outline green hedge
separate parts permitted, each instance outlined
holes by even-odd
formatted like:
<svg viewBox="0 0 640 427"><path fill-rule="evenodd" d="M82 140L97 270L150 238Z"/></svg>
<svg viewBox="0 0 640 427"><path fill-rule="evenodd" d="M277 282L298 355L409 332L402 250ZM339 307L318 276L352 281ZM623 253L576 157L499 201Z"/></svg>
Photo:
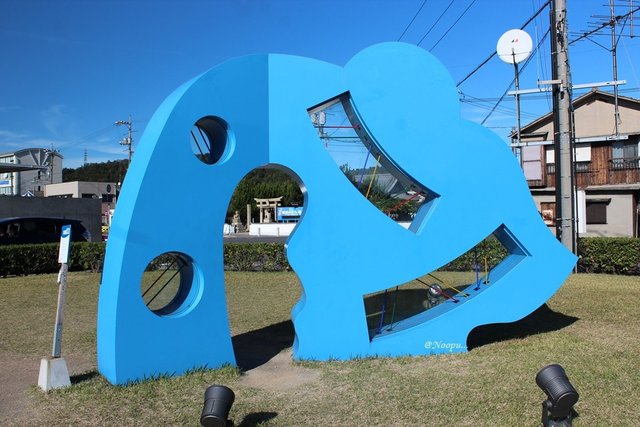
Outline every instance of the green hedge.
<svg viewBox="0 0 640 427"><path fill-rule="evenodd" d="M6 245L0 246L0 276L15 275L40 274L58 272L60 268L58 260L59 243L48 243L46 244ZM100 271L104 256L104 242L77 242L71 244L69 270L83 270Z"/></svg>
<svg viewBox="0 0 640 427"><path fill-rule="evenodd" d="M640 238L611 238L597 237L580 239L578 271L589 273L600 273L634 275L640 275ZM283 244L279 243L224 243L224 264L227 271L279 271L291 269L286 257ZM38 274L57 272L59 268L57 261L58 243L50 244L0 246L0 276ZM442 270L455 271L474 271L476 261L476 252L480 269L484 271L484 261L486 256L489 268L493 268L507 253L496 239L487 239L472 250L443 267ZM105 244L101 242L72 243L70 270L101 271L104 256Z"/></svg>
<svg viewBox="0 0 640 427"><path fill-rule="evenodd" d="M286 257L283 244L279 243L225 243L224 248L224 260L225 270L238 271L282 271L291 269Z"/></svg>
<svg viewBox="0 0 640 427"><path fill-rule="evenodd" d="M595 273L602 273L632 275L640 275L640 238L615 238L595 237L593 238L580 238L578 244L578 249L580 256L578 267L578 272Z"/></svg>
<svg viewBox="0 0 640 427"><path fill-rule="evenodd" d="M0 246L0 277L11 275L41 274L58 272L60 267L57 261L59 244L54 242L47 244L19 245L6 245ZM224 262L226 270L239 271L281 271L290 269L284 250L283 244L277 243L254 243L250 244L236 243L225 243L224 248ZM105 249L105 244L101 242L79 242L71 244L69 269L76 271L80 270L101 271ZM170 256L165 259L161 257L156 260L157 265L171 260Z"/></svg>
<svg viewBox="0 0 640 427"><path fill-rule="evenodd" d="M497 265L507 254L506 250L496 238L490 238L483 241L474 248L443 267L439 270L450 271L475 271L476 261L477 260L479 271L484 271L486 258L488 268L491 269Z"/></svg>

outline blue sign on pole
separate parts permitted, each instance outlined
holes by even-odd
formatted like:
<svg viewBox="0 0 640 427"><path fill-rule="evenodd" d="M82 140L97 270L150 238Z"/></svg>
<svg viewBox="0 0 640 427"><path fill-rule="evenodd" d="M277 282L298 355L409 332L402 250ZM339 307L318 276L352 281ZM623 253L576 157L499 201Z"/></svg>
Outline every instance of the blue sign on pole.
<svg viewBox="0 0 640 427"><path fill-rule="evenodd" d="M278 222L287 221L298 221L302 215L303 207L277 207L276 212L277 220Z"/></svg>
<svg viewBox="0 0 640 427"><path fill-rule="evenodd" d="M64 264L68 262L70 244L71 236L71 225L64 225L61 231L61 235L59 252L59 256L58 263Z"/></svg>

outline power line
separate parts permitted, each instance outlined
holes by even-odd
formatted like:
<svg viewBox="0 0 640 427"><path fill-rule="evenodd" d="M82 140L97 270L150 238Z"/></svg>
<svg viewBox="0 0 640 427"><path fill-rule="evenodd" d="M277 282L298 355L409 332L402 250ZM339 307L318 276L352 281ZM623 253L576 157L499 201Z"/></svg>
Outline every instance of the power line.
<svg viewBox="0 0 640 427"><path fill-rule="evenodd" d="M418 10L413 17L404 30L400 36L397 40L398 41L400 41L414 21L420 13L423 8L427 2L429 0L423 0L423 2Z"/></svg>
<svg viewBox="0 0 640 427"><path fill-rule="evenodd" d="M66 143L59 144L59 148L65 147L69 147L77 145L85 141L90 138L98 136L109 132L113 130L113 126L110 125L105 127L91 132L83 136Z"/></svg>
<svg viewBox="0 0 640 427"><path fill-rule="evenodd" d="M468 104L477 108L487 110L491 110L495 112L500 112L504 114L515 115L516 113L515 109L508 107L496 107L494 110L494 106L488 105L488 102L468 100L463 99L459 101L462 103ZM521 115L533 119L534 119L540 116L537 114L526 112L521 111Z"/></svg>
<svg viewBox="0 0 640 427"><path fill-rule="evenodd" d="M498 97L477 97L463 92L459 92L466 98L471 98L475 102L495 102L501 99ZM539 94L528 94L526 99L538 99L538 100L547 98L547 93L541 93ZM640 91L640 87L629 87L624 89L619 89L619 92L623 93L635 92ZM573 91L588 91L592 88L581 88L575 89L574 87ZM600 89L604 92L606 90Z"/></svg>
<svg viewBox="0 0 640 427"><path fill-rule="evenodd" d="M475 68L465 77L456 84L456 87L460 86L464 82L473 75L490 60L498 53L494 50L482 63ZM531 22L550 4L551 0L547 0L534 15L529 18L519 29L523 29Z"/></svg>
<svg viewBox="0 0 640 427"><path fill-rule="evenodd" d="M416 45L419 46L422 42L427 36L435 27L439 22L444 15L452 5L454 1L455 0L451 0L449 4L437 19Z"/></svg>
<svg viewBox="0 0 640 427"><path fill-rule="evenodd" d="M477 0L473 0L462 13L456 20L445 32L441 37L428 51L432 51L444 38L456 25L460 20L467 12L473 5L476 1Z"/></svg>
<svg viewBox="0 0 640 427"><path fill-rule="evenodd" d="M547 55L544 43L536 53L538 57L538 62L537 60L539 76L537 80L549 80L546 73L547 67ZM544 29L544 22L540 22L539 26L537 21L542 21L539 16L534 19L535 39L537 44L539 37L539 27ZM547 105L550 110L552 109L551 100L551 93L545 93L544 96L547 102ZM532 9L535 13L536 8L535 4L535 0L532 0ZM540 4L541 0L538 0L538 5Z"/></svg>

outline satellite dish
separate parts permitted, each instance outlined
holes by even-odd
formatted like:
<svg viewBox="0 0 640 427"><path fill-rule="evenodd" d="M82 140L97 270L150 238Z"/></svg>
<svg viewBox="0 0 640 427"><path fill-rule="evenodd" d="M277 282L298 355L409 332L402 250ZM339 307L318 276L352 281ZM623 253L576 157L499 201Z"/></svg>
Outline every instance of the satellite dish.
<svg viewBox="0 0 640 427"><path fill-rule="evenodd" d="M533 46L531 37L524 30L513 29L504 33L499 39L497 43L497 53L501 60L510 64L516 64L521 62L527 58L530 54Z"/></svg>

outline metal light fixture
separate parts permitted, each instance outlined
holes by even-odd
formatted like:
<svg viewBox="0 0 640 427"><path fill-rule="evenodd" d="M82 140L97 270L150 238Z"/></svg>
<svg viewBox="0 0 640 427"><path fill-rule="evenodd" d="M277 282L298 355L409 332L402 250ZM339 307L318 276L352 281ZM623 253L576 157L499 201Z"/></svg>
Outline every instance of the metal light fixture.
<svg viewBox="0 0 640 427"><path fill-rule="evenodd" d="M430 308L435 306L439 304L440 300L440 296L441 296L443 292L441 286L437 284L430 284L432 285L427 285L429 286L428 293L428 300L430 307Z"/></svg>
<svg viewBox="0 0 640 427"><path fill-rule="evenodd" d="M204 405L200 420L202 427L222 427L233 426L233 422L227 419L235 397L234 392L228 387L221 385L212 385L206 389L204 397Z"/></svg>
<svg viewBox="0 0 640 427"><path fill-rule="evenodd" d="M542 404L542 425L545 427L572 427L572 420L577 414L572 406L579 400L579 394L569 381L564 369L559 364L552 364L541 369L536 376L536 384L544 391L548 398Z"/></svg>

